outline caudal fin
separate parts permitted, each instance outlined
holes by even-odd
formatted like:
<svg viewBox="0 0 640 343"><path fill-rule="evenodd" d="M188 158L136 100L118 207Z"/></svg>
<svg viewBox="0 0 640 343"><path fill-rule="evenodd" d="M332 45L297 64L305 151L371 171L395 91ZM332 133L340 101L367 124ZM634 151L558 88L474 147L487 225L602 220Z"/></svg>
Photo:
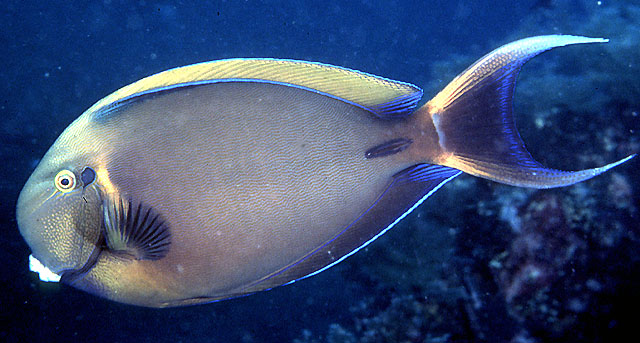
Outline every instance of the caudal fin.
<svg viewBox="0 0 640 343"><path fill-rule="evenodd" d="M512 185L539 188L549 188L570 185L580 181L586 180L630 159L633 155L602 167L577 171L563 171L546 168L534 160L525 147L516 129L513 117L513 96L516 78L522 65L531 58L544 51L556 47L574 44L607 42L607 39L562 35L549 35L523 39L498 48L480 59L458 76L430 101L426 105L439 136L439 142L443 152L436 163L461 170L473 175Z"/></svg>

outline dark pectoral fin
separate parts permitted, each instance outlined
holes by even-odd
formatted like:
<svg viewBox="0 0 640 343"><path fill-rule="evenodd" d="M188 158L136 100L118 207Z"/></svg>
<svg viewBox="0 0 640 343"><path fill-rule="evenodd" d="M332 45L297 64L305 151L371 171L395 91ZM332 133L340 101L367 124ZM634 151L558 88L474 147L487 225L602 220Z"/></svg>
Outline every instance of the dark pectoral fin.
<svg viewBox="0 0 640 343"><path fill-rule="evenodd" d="M295 281L318 273L336 264L365 246L387 231L408 214L441 186L462 172L451 168L436 165L424 164L419 164L398 173L392 178L388 187L371 206L348 226L342 229L338 234L297 261L270 275L242 289L236 290L240 293L245 293L259 291Z"/></svg>
<svg viewBox="0 0 640 343"><path fill-rule="evenodd" d="M171 240L171 236L168 225L154 209L139 202L124 199L117 194L107 194L103 204L104 234L107 248L111 251L132 256L137 259L156 260L163 258L169 251Z"/></svg>

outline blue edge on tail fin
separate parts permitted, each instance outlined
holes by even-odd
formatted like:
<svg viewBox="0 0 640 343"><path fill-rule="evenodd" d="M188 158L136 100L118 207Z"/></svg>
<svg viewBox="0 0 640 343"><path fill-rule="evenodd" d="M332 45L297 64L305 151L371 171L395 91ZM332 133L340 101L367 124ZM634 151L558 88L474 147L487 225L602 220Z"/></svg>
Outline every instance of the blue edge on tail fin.
<svg viewBox="0 0 640 343"><path fill-rule="evenodd" d="M513 116L513 97L517 76L523 64L535 56L551 48L573 44L607 42L603 39L560 35L553 35L527 38L506 45L491 52L470 67L451 83L456 87L448 87L436 97L434 107L441 106L433 115L435 125L440 135L441 144L447 153L452 155L443 164L463 171L470 174L510 185L537 188L548 188L566 186L588 179L628 160L636 155L632 155L618 161L601 167L577 171L564 171L547 168L536 161L527 150L517 131Z"/></svg>

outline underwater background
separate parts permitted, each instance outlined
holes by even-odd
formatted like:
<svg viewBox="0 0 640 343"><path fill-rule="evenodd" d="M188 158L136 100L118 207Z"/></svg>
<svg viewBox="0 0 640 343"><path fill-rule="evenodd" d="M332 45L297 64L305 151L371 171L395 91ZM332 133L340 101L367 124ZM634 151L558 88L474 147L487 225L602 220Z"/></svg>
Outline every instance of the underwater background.
<svg viewBox="0 0 640 343"><path fill-rule="evenodd" d="M561 33L610 38L610 43L559 48L534 59L523 68L515 95L516 124L531 154L545 166L572 171L602 165L640 151L640 5L639 1L549 0L513 1L387 1L29 1L4 0L0 6L1 69L0 74L0 262L0 342L42 341L137 342L335 342L607 342L630 333L637 337L637 310L640 305L639 159L632 160L592 180L569 187L550 190L533 190L510 187L464 175L450 182L387 234L335 267L301 282L242 298L198 306L158 310L130 306L108 301L57 283L43 283L28 268L29 248L20 236L15 219L15 203L22 186L41 157L65 127L92 104L122 86L162 70L193 63L231 57L278 57L324 62L420 85L429 99L472 62L502 44L532 35Z"/></svg>

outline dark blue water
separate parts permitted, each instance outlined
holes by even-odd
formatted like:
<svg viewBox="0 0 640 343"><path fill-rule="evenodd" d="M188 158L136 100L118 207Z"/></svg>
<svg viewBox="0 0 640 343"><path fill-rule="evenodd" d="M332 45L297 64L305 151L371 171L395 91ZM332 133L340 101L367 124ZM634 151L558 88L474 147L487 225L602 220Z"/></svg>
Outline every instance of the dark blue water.
<svg viewBox="0 0 640 343"><path fill-rule="evenodd" d="M607 45L573 47L543 55L525 67L516 96L516 117L524 140L536 159L554 168L577 169L597 166L640 151L640 5L633 1L379 1L104 1L75 2L5 1L0 5L1 62L0 145L0 257L2 268L0 300L0 341L208 342L411 342L606 341L630 330L635 320L624 313L637 310L640 275L638 212L638 162L634 160L593 181L554 191L526 191L464 176L447 185L396 228L364 250L334 268L299 283L246 297L202 306L161 310L141 308L110 302L59 284L42 283L27 267L29 249L20 236L15 219L15 204L19 191L39 159L67 125L93 103L122 86L159 71L196 62L233 57L273 57L309 60L334 64L420 85L428 99L473 61L494 48L515 39L540 34L567 33L611 38Z"/></svg>

